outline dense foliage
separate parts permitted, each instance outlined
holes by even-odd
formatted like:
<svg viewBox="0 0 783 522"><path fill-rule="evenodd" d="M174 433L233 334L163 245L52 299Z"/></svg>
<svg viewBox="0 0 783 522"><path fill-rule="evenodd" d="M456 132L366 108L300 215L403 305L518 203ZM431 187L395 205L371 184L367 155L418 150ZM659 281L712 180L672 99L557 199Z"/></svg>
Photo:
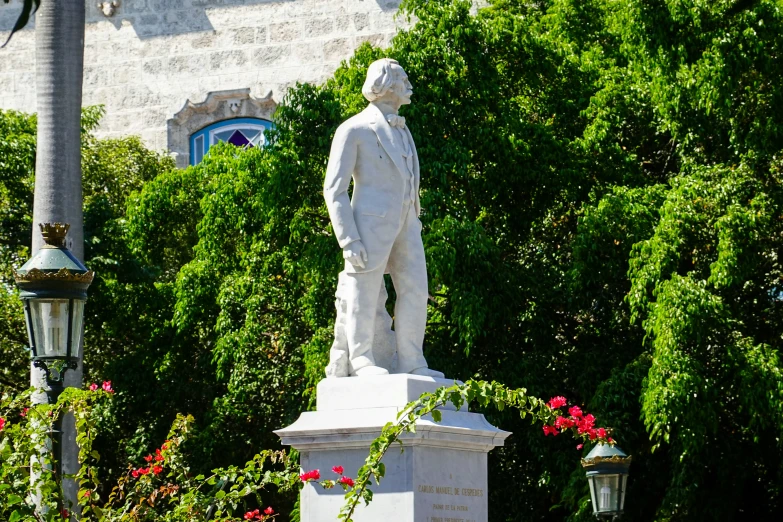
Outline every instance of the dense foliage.
<svg viewBox="0 0 783 522"><path fill-rule="evenodd" d="M783 13L777 0L495 0L473 16L470 3L453 0L407 0L402 7L418 21L385 51L364 46L323 86L298 85L279 108L270 149L240 152L228 146L213 149L201 165L178 171L130 139L123 154L115 143L86 139L86 174L87 263L100 274L92 288L87 336L88 372L112 380L119 391L96 444L107 457L102 473L117 474L161 440L178 411L196 416L189 451L197 468L245 462L261 448L277 447L271 431L293 420L312 397L331 343L334 292L341 259L320 193L330 140L338 123L364 107L360 89L368 63L383 55L398 59L414 83L413 104L403 109L421 157L424 236L432 296L425 349L430 365L456 378L496 380L543 397L562 392L606 421L634 461L627 508L631 521L709 521L777 518L783 514L781 322L781 177L783 142ZM506 410L489 418L515 435L490 458L490 515L493 520L590 519L586 485L573 443L549 439ZM34 119L4 112L0 124L3 238L21 238L3 250L3 273L22 256L29 219ZM11 294L3 296L2 359L23 360L19 307ZM4 386L21 385L27 378L22 363L1 374Z"/></svg>

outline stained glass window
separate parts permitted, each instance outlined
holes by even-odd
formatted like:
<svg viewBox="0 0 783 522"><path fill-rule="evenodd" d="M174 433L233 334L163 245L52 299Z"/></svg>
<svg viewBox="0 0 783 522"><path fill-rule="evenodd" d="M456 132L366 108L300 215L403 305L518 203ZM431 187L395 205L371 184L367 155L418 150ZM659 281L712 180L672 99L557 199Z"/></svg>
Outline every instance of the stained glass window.
<svg viewBox="0 0 783 522"><path fill-rule="evenodd" d="M190 164L194 165L200 162L211 146L219 142L227 142L239 147L262 147L266 145L264 131L275 127L271 121L253 118L236 118L238 119L225 120L208 126L191 135L190 142Z"/></svg>

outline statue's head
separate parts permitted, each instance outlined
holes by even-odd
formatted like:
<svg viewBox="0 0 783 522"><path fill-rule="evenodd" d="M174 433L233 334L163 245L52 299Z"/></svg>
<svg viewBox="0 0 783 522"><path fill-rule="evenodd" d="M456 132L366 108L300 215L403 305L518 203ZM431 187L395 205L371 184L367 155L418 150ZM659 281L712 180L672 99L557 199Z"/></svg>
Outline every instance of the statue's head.
<svg viewBox="0 0 783 522"><path fill-rule="evenodd" d="M372 63L368 68L367 77L362 89L362 93L367 100L371 102L387 100L400 105L409 104L412 93L412 87L405 72L396 60L388 58L383 58Z"/></svg>

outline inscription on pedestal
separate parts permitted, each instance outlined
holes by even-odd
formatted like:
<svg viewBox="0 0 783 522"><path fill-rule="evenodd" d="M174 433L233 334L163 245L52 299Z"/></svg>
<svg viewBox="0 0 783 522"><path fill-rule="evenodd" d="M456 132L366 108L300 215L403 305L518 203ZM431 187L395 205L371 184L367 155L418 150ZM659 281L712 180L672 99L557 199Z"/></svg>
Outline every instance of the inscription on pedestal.
<svg viewBox="0 0 783 522"><path fill-rule="evenodd" d="M479 501L479 505L474 505L479 497L484 497L484 489L462 487L456 484L450 486L425 484L418 484L417 493L424 495L432 495L432 500L430 513L425 515L424 522L481 522L474 517L478 516L476 511L482 511L483 499Z"/></svg>

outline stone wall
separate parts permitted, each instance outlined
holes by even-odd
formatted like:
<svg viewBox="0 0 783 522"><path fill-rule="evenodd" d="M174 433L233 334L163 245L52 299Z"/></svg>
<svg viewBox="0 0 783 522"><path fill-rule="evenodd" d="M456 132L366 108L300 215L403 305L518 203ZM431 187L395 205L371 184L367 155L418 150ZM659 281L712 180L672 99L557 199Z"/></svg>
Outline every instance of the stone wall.
<svg viewBox="0 0 783 522"><path fill-rule="evenodd" d="M113 16L107 17L97 8L98 0L87 0L84 84L84 105L103 104L107 111L97 135L111 137L139 134L151 148L169 150L167 122L187 104L204 103L209 92L248 89L253 98L279 100L294 82L321 82L365 40L384 47L398 29L394 18L400 0L122 0ZM34 51L34 23L29 28L15 35L6 48L0 50L0 108L35 112ZM0 37L4 41L18 14L21 0L12 0L11 4L0 3Z"/></svg>

